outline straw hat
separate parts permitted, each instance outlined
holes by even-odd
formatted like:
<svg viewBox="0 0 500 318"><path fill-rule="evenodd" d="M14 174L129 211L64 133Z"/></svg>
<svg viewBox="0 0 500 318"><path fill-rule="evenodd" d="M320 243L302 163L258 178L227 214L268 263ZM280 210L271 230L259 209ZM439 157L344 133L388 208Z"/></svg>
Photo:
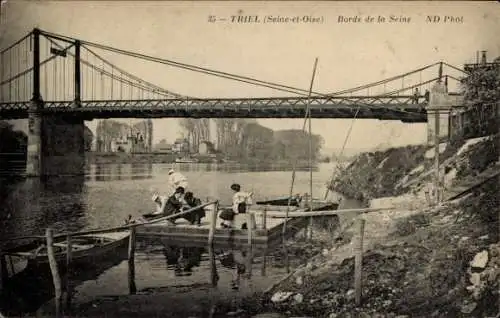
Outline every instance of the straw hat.
<svg viewBox="0 0 500 318"><path fill-rule="evenodd" d="M168 173L169 175L174 173L175 171L172 169L170 169Z"/></svg>

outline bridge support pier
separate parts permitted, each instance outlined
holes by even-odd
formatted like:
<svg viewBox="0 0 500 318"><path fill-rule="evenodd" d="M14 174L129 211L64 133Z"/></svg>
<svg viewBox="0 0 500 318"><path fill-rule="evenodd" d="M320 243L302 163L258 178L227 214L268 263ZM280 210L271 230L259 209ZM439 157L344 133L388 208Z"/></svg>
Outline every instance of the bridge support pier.
<svg viewBox="0 0 500 318"><path fill-rule="evenodd" d="M80 175L84 174L85 157L84 150L84 120L72 115L53 115L51 116L45 116L43 122L44 147L43 148L43 175L50 176Z"/></svg>
<svg viewBox="0 0 500 318"><path fill-rule="evenodd" d="M29 177L40 177L43 173L43 167L42 144L43 138L42 134L43 118L40 110L43 108L43 102L39 100L32 100L30 106L28 118L28 127L27 150L26 175Z"/></svg>
<svg viewBox="0 0 500 318"><path fill-rule="evenodd" d="M42 115L41 112L33 109L29 115L29 128L27 154L26 173L27 177L59 176L63 176L67 175L71 176L84 174L85 157L84 156L84 121L74 116L50 115L52 116ZM39 103L33 103L32 108L35 106L40 107Z"/></svg>

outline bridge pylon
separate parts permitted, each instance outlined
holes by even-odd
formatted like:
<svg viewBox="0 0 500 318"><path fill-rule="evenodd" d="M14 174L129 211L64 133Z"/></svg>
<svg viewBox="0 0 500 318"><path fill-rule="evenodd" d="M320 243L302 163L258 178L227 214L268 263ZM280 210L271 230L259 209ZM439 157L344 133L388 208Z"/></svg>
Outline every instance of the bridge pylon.
<svg viewBox="0 0 500 318"><path fill-rule="evenodd" d="M40 177L50 175L79 175L84 173L84 119L78 116L62 114L45 114L45 104L41 95L40 60L40 30L35 28L32 32L33 42L33 91L28 110L28 140L26 170L26 177ZM77 61L75 65L75 86L73 108L81 107L80 91L81 87L80 80L79 41L75 41Z"/></svg>

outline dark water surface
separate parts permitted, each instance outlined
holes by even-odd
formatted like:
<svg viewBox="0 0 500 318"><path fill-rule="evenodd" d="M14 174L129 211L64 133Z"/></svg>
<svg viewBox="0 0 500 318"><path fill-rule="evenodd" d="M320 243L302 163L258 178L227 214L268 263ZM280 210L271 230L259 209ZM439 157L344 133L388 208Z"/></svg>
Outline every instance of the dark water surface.
<svg viewBox="0 0 500 318"><path fill-rule="evenodd" d="M88 166L85 176L68 178L52 178L48 180L28 179L14 182L2 179L0 187L0 239L4 240L10 237L44 233L46 228L51 225L57 232L110 227L121 225L128 215L137 216L155 209L151 199L152 192L168 191L168 170L173 166L169 164L109 164ZM289 190L292 172L286 167L269 167L262 169L234 164L178 164L174 167L188 177L190 189L204 201L216 198L223 204L230 204L232 194L229 186L235 182L241 184L244 190L254 192L256 200L285 195ZM177 249L170 246L168 242L141 242L137 247L135 259L135 283L138 295L167 290L172 293L189 295L190 291L207 289L210 281L209 261L205 247L182 250L188 254L185 258L192 262L192 270L180 276L169 258ZM105 260L91 268L82 269L72 274L74 287L73 302L92 302L96 297L127 295L130 291L127 276L126 250L120 258ZM46 276L36 273L17 274L17 280L8 286L17 302L3 302L4 310L15 312L31 312L50 299L52 289L50 274ZM255 274L251 278L250 285L243 288L248 291L263 290L288 272L282 258L256 255L253 265ZM313 193L315 197L323 197L325 193L325 184L332 172L333 164L321 164L313 172ZM220 289L231 292L232 271L217 261ZM309 193L309 171L297 171L294 193ZM344 199L341 208L358 207L360 203Z"/></svg>

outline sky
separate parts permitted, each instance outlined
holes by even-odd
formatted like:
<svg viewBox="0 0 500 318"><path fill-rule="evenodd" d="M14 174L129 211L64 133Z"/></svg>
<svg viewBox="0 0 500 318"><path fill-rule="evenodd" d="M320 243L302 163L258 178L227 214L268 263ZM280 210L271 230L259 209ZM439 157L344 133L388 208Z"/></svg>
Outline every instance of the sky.
<svg viewBox="0 0 500 318"><path fill-rule="evenodd" d="M318 57L318 66L313 88L315 92L329 93L373 82L440 61L458 66L476 61L476 51L487 50L489 58L500 56L500 43L496 30L500 29L500 8L496 2L361 2L236 2L110 1L9 1L2 1L0 46L4 47L23 36L35 27L48 31L140 53L291 86L308 89L311 78L314 59ZM160 86L183 95L202 97L257 97L284 96L290 94L259 87L111 54L106 57L118 66ZM346 148L363 149L422 143L426 141L426 125L401 123L397 121L355 120ZM326 149L340 149L345 141L352 120L312 119L312 133L323 135ZM231 15L258 15L261 20L270 15L285 17L316 17L323 23L230 23ZM160 119L154 121L154 142L164 139L171 141L178 137L179 127L176 119ZM302 119L258 119L260 124L273 129L302 129ZM438 74L419 74L405 81L415 83L421 78L428 79ZM362 22L339 23L339 17L360 17ZM427 16L440 16L440 22L433 23L426 22ZM211 15L227 21L208 22ZM390 22L391 15L407 22ZM93 121L86 124L94 131L97 123ZM379 15L386 18L385 23L376 23ZM364 22L370 15L376 22Z"/></svg>

